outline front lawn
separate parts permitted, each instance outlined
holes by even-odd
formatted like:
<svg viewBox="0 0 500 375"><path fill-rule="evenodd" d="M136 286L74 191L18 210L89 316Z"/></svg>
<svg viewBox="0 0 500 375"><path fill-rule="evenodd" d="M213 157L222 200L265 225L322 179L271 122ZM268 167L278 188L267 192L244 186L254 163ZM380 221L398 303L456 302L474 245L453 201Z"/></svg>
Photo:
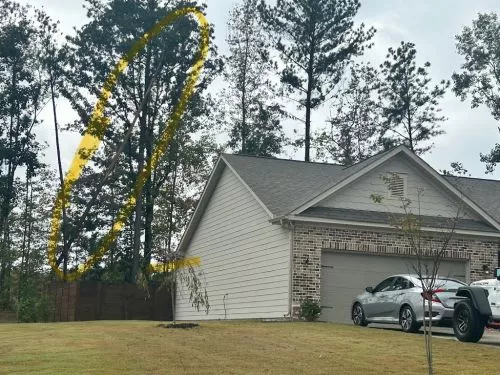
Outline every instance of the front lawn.
<svg viewBox="0 0 500 375"><path fill-rule="evenodd" d="M89 322L40 324L0 324L0 374L129 374L222 374L275 373L279 374L302 373L320 374L365 373L424 373L426 369L423 337L390 330L371 329L338 324L314 323L216 322L201 323L200 327L187 330L159 328L157 322L131 321ZM449 374L468 374L497 373L500 355L500 348L474 344L465 344L452 340L434 339L436 373Z"/></svg>

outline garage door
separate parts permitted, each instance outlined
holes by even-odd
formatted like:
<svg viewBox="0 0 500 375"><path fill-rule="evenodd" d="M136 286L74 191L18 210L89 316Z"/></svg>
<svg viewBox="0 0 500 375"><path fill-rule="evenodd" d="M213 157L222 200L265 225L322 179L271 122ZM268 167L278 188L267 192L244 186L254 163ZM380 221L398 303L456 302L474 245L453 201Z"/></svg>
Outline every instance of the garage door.
<svg viewBox="0 0 500 375"><path fill-rule="evenodd" d="M367 286L374 286L388 276L400 273L412 273L412 258L406 257L384 256L328 252L323 252L322 256L321 279L321 302L322 308L321 320L339 322L351 322L350 312L352 301L356 296L364 291ZM468 266L464 261L442 261L440 268L439 275L467 281L466 271Z"/></svg>

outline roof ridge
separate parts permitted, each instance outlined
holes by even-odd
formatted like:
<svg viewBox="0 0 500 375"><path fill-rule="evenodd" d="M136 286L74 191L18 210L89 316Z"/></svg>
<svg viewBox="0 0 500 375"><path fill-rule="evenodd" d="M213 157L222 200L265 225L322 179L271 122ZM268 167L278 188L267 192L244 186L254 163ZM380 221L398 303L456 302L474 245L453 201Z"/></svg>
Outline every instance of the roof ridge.
<svg viewBox="0 0 500 375"><path fill-rule="evenodd" d="M350 168L358 165L362 163L366 162L375 157L377 157L390 152L399 147L407 147L403 145L397 145L399 146L395 146L387 150L381 151L364 159L357 162L353 164L346 166L345 166L344 170L346 170Z"/></svg>
<svg viewBox="0 0 500 375"><path fill-rule="evenodd" d="M337 163L319 162L313 161L308 161L292 159L287 159L278 157L270 156L264 156L244 154L222 153L222 156L229 156L244 157L264 159L271 160L285 161L302 163L309 164L315 164L324 165L337 166L344 167L344 171L345 170L358 165L358 164L366 162L373 158L390 152L397 148L407 147L403 145L398 145L386 150L381 151L377 153L355 163L350 165L341 164Z"/></svg>
<svg viewBox="0 0 500 375"><path fill-rule="evenodd" d="M308 161L292 159L278 158L280 157L264 156L252 155L240 154L222 153L222 156L227 156L244 157L262 159L273 160L299 163L310 164L324 165L333 166L346 167L345 165L336 163L320 162L312 161Z"/></svg>

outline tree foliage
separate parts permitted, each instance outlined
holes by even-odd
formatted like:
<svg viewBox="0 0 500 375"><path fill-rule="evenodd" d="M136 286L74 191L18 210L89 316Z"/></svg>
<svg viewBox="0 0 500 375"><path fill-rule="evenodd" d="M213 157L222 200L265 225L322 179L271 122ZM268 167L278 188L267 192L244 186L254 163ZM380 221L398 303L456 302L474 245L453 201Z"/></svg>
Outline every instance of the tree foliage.
<svg viewBox="0 0 500 375"><path fill-rule="evenodd" d="M350 73L346 82L335 94L330 116L327 127L317 132L313 141L316 151L316 158L326 161L332 160L343 165L351 165L368 157L378 150L376 135L380 122L380 113L376 95L378 84L377 71L369 65L363 64L356 64L350 67Z"/></svg>
<svg viewBox="0 0 500 375"><path fill-rule="evenodd" d="M420 155L429 151L433 146L432 139L444 133L439 124L446 120L445 116L440 115L439 101L444 95L450 83L444 80L434 86L428 72L431 65L428 61L422 66L418 66L416 60L417 51L413 43L402 42L398 48L389 48L386 59L380 67L381 72L379 92L382 109L383 121L381 127L379 142L385 149L389 149L400 144L404 144L415 153Z"/></svg>
<svg viewBox="0 0 500 375"><path fill-rule="evenodd" d="M152 154L156 141L165 128L166 122L178 100L189 70L193 64L199 43L198 25L194 17L184 17L164 29L160 35L150 42L129 65L126 72L120 77L105 111L111 124L103 137L103 144L75 186L72 201L73 210L68 213L72 229L71 244L77 245L73 250L85 257L96 248L104 229L111 226L120 207L127 198L138 175ZM97 97L104 81L118 59L129 50L133 42L157 22L175 9L188 6L198 6L197 2L173 1L88 0L86 4L89 21L77 33L75 37L68 37L68 42L63 51L67 64L63 73L67 83L59 88L80 116L70 128L80 131L86 128L92 108L92 98ZM160 164L147 180L136 201L134 213L108 257L112 275L134 282L140 270L146 275L153 255L154 221L157 199L165 187L172 183L182 157L186 169L206 170L210 159L208 155L215 151L213 139L209 150L207 136L211 123L209 106L212 100L203 92L220 68L215 47L211 47L210 56L205 65L201 79L183 116L180 128ZM187 159L190 147L201 148L206 153L203 158ZM190 190L184 198L188 199L200 189L198 185L195 190ZM97 276L106 271L96 269ZM177 179L174 185L185 182Z"/></svg>
<svg viewBox="0 0 500 375"><path fill-rule="evenodd" d="M18 254L12 246L11 228L13 212L19 199L19 173L23 168L27 179L34 178L42 166L39 155L44 147L36 138L35 131L40 123L40 113L47 98L48 88L45 71L42 62L46 51L42 48L42 42L46 36L44 25L52 21L42 12L7 0L0 3L0 305L7 307L11 305L11 296L9 282L11 271Z"/></svg>
<svg viewBox="0 0 500 375"><path fill-rule="evenodd" d="M311 127L311 112L326 101L341 78L346 66L353 58L362 54L375 32L373 28L366 30L363 23L358 27L354 27L354 19L359 9L361 3L357 0L277 0L276 5L272 6L267 5L262 1L260 7L261 14L265 25L270 34L273 45L281 58L281 80L287 92L296 94L298 107L305 110L305 131L304 140L306 161L310 161Z"/></svg>
<svg viewBox="0 0 500 375"><path fill-rule="evenodd" d="M452 77L454 83L453 90L462 101L470 97L472 109L484 104L489 108L495 120L500 120L500 45L499 41L500 29L500 21L496 13L484 13L478 15L477 19L473 21L472 27L466 26L456 38L456 45L458 53L463 56L464 60L459 73L455 72ZM488 154L481 154L481 161L486 163L487 172L492 172L500 160L500 143L498 142Z"/></svg>
<svg viewBox="0 0 500 375"><path fill-rule="evenodd" d="M271 80L270 72L274 71L274 66L269 56L267 37L262 27L258 11L258 0L244 0L242 4L236 6L231 12L228 24L228 35L226 39L229 46L230 55L226 58L224 74L227 87L223 94L224 114L226 125L230 130L229 147L238 153L262 156L272 156L280 153L285 139L280 121L281 109L276 100L276 89Z"/></svg>

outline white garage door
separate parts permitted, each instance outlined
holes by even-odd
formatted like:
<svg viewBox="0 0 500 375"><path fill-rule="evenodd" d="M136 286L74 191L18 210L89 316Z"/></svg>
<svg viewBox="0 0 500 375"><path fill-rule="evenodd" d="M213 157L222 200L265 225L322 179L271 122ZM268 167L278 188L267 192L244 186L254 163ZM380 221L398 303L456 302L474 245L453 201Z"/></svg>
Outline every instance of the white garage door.
<svg viewBox="0 0 500 375"><path fill-rule="evenodd" d="M352 302L356 296L364 291L367 286L374 286L388 276L400 273L413 273L412 266L414 259L408 257L386 256L342 253L324 251L322 255L321 280L321 302L322 308L321 320L339 322L351 322L350 310ZM442 261L440 268L439 275L467 281L467 263L463 261Z"/></svg>

